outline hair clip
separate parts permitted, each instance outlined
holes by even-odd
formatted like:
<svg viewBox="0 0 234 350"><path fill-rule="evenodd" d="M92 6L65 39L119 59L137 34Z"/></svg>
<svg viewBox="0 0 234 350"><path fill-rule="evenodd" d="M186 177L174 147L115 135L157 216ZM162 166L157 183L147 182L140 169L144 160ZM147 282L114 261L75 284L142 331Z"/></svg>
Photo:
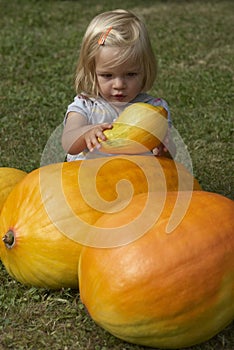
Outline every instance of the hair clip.
<svg viewBox="0 0 234 350"><path fill-rule="evenodd" d="M108 35L112 28L112 26L110 26L110 27L106 29L107 30L103 32L98 40L98 44L100 45L104 45L104 44L106 40Z"/></svg>

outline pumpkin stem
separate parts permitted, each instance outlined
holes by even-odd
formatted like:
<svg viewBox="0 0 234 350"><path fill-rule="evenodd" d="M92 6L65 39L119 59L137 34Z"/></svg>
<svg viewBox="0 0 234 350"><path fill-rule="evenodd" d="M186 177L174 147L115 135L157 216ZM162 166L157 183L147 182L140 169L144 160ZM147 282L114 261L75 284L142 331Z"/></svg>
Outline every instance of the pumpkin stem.
<svg viewBox="0 0 234 350"><path fill-rule="evenodd" d="M15 236L13 230L9 230L4 236L2 239L5 244L7 248L12 248L14 246L15 242Z"/></svg>

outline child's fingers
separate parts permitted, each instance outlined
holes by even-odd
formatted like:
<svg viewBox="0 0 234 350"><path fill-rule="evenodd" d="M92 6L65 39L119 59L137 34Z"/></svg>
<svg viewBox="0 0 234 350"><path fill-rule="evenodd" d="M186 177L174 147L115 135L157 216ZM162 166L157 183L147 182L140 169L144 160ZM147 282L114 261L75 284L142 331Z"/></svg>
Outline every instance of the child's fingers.
<svg viewBox="0 0 234 350"><path fill-rule="evenodd" d="M159 152L159 149L157 147L153 149L152 152L155 156L157 156Z"/></svg>
<svg viewBox="0 0 234 350"><path fill-rule="evenodd" d="M106 140L106 136L104 135L103 131L107 129L111 129L112 128L112 124L109 124L106 123L99 125L91 129L86 135L85 142L86 140L86 145L90 152L91 152L95 149L93 148L100 148L100 145L99 140L105 141Z"/></svg>

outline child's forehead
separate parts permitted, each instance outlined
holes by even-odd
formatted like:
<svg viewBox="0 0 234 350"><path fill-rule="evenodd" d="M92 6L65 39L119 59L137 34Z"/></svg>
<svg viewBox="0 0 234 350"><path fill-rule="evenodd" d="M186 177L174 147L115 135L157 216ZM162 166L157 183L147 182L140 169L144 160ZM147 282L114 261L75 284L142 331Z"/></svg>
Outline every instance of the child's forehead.
<svg viewBox="0 0 234 350"><path fill-rule="evenodd" d="M122 48L116 47L104 46L99 48L98 52L96 55L95 59L96 67L99 68L121 69L138 68L140 65L137 60L130 56L124 57L123 50Z"/></svg>

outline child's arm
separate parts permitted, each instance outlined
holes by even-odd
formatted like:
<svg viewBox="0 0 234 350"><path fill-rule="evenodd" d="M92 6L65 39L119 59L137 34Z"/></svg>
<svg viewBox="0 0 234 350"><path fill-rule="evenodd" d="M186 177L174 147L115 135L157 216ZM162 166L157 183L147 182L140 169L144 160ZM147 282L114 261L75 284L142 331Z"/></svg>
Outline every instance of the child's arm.
<svg viewBox="0 0 234 350"><path fill-rule="evenodd" d="M106 123L99 124L95 125L87 125L87 121L85 117L78 113L74 112L70 112L68 115L65 126L63 131L62 140L62 145L64 149L67 153L73 154L77 154L81 152L86 148L87 148L92 152L94 148L100 148L98 139L105 140L107 139L103 133L104 130L112 128L112 124Z"/></svg>

